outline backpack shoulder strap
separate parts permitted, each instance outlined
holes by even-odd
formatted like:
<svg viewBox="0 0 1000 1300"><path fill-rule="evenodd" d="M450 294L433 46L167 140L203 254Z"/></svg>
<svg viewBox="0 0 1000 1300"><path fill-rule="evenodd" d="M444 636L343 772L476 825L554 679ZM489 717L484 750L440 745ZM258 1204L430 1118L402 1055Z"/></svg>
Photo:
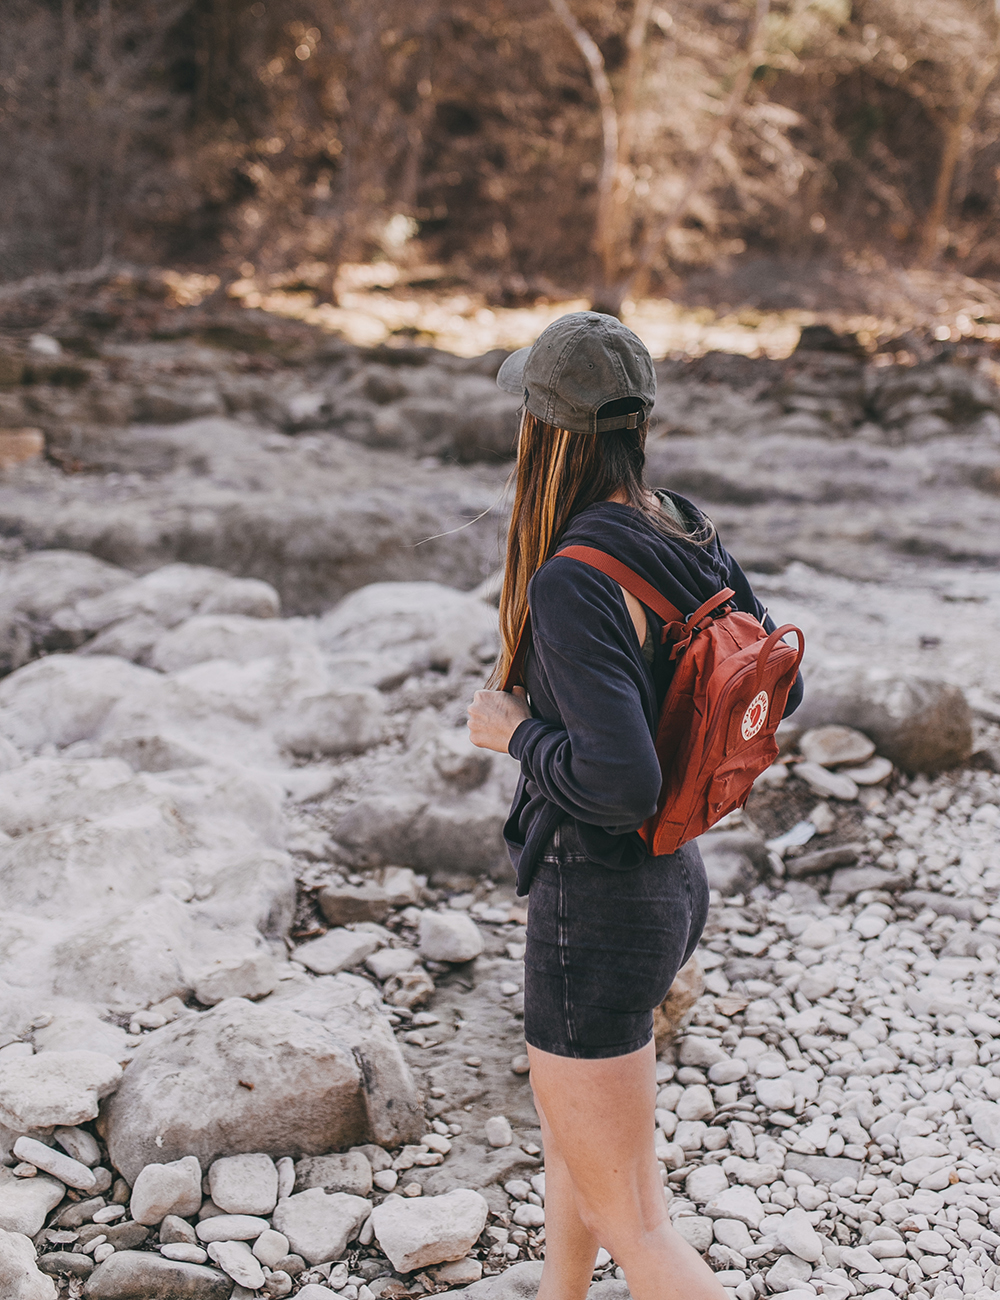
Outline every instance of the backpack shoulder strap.
<svg viewBox="0 0 1000 1300"><path fill-rule="evenodd" d="M595 548L583 546L570 546L558 551L556 555L575 559L604 573L643 604L654 611L666 624L685 621L683 614L649 583L617 559Z"/></svg>
<svg viewBox="0 0 1000 1300"><path fill-rule="evenodd" d="M608 554L595 548L583 546L570 546L558 551L554 557L573 558L602 572L657 614L666 626L685 621L682 613L648 582L624 564ZM526 615L501 689L507 693L516 685L522 684L524 662L531 643L530 609Z"/></svg>

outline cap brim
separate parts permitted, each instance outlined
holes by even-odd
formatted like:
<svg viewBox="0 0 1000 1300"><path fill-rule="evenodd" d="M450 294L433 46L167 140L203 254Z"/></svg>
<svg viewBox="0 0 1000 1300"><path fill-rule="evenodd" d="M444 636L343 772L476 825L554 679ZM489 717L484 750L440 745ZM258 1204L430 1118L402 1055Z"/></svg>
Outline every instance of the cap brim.
<svg viewBox="0 0 1000 1300"><path fill-rule="evenodd" d="M513 352L502 364L496 376L496 382L499 388L506 392L523 397L524 391L523 375L528 356L531 350L530 345Z"/></svg>

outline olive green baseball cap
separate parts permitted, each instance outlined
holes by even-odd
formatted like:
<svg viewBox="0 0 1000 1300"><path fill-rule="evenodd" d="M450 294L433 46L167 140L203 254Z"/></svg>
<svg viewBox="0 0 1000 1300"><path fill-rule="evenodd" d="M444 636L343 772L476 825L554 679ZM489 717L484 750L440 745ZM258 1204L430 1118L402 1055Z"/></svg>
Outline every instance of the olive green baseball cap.
<svg viewBox="0 0 1000 1300"><path fill-rule="evenodd" d="M651 355L639 337L613 316L595 312L574 312L563 316L549 325L532 345L513 352L501 365L496 382L503 391L522 396L526 410L542 421L580 434L595 434L636 427L648 418L655 398L656 378ZM609 403L631 398L642 404L640 411L598 419L598 411Z"/></svg>

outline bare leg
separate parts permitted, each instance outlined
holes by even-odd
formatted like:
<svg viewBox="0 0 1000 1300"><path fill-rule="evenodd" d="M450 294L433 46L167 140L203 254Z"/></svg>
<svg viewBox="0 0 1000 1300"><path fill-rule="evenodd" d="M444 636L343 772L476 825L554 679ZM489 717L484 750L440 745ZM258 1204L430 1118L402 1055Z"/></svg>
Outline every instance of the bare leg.
<svg viewBox="0 0 1000 1300"><path fill-rule="evenodd" d="M633 1300L726 1300L726 1294L706 1263L671 1226L654 1149L655 1051L652 1043L629 1056L595 1060L561 1057L528 1047L532 1085L546 1135L546 1266L539 1295L542 1300L580 1300L583 1269L592 1268L592 1250L574 1266L568 1258L575 1243L600 1241L623 1269ZM558 1174L550 1192L548 1166L550 1145L555 1142ZM573 1189L578 1229L567 1205L567 1183ZM556 1239L550 1267L550 1212Z"/></svg>
<svg viewBox="0 0 1000 1300"><path fill-rule="evenodd" d="M545 1156L545 1263L537 1300L583 1300L590 1285L598 1246L598 1239L583 1222L578 1209L575 1188L568 1168L536 1095L536 1106L541 1124Z"/></svg>

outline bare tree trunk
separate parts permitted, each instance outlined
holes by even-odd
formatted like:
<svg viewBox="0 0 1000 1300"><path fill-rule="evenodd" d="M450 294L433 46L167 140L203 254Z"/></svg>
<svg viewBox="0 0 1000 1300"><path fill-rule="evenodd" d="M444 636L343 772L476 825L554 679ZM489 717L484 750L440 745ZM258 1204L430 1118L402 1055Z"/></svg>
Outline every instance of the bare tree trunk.
<svg viewBox="0 0 1000 1300"><path fill-rule="evenodd" d="M944 139L936 177L932 201L922 227L920 244L914 264L917 268L926 268L936 261L940 248L940 238L945 226L955 172L962 150L962 139L966 125L965 121L960 120L945 120L942 124Z"/></svg>
<svg viewBox="0 0 1000 1300"><path fill-rule="evenodd" d="M595 41L572 13L566 0L550 0L551 7L567 30L586 62L592 86L597 97L601 115L603 144L602 161L598 183L598 206L592 247L598 258L601 285L610 286L618 275L614 204L619 171L619 135L618 116L613 93L605 68L603 56ZM604 306L594 302L595 310L605 310Z"/></svg>

